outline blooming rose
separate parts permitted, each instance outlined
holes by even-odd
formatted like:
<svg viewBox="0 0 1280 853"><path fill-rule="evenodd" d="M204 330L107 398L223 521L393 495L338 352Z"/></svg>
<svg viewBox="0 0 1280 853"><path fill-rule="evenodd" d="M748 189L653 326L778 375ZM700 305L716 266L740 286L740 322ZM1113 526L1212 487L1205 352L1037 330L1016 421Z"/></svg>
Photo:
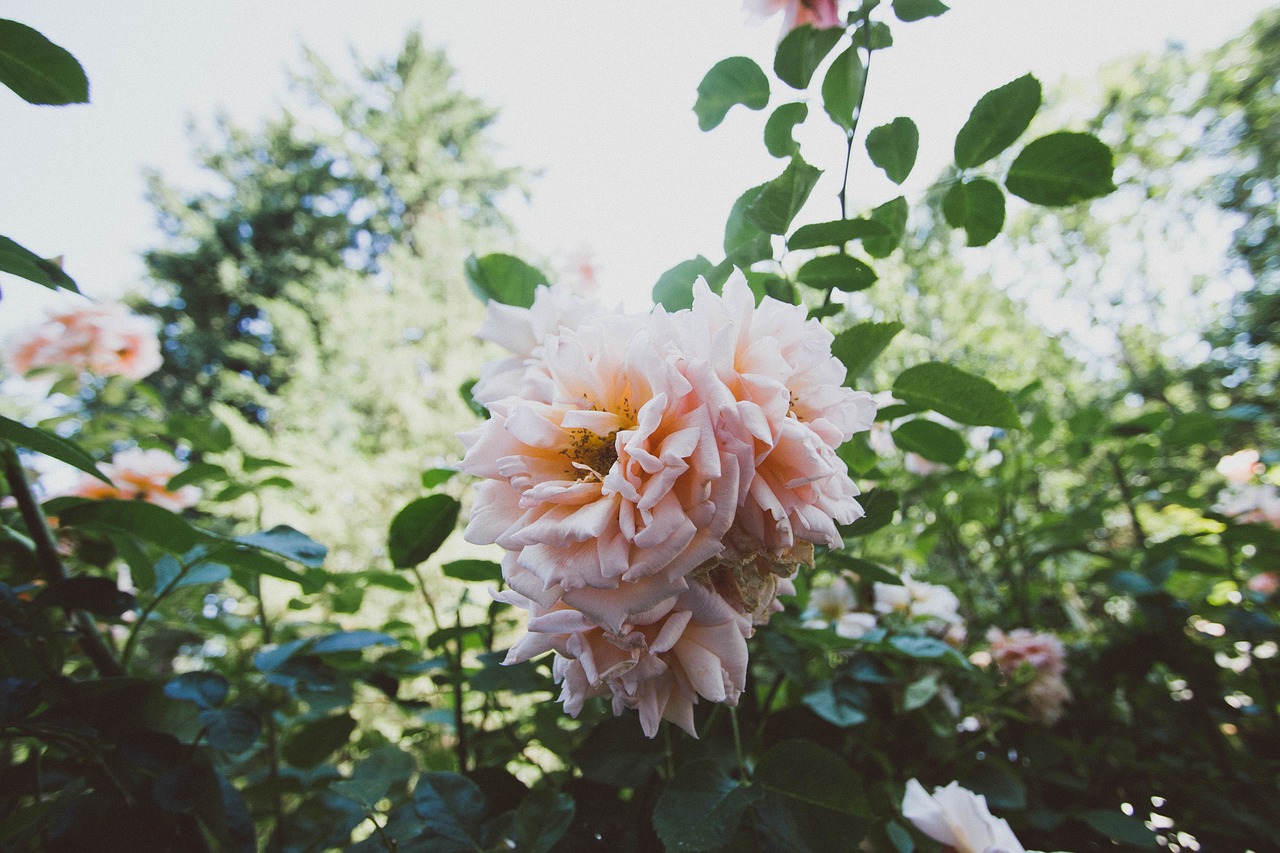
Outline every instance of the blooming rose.
<svg viewBox="0 0 1280 853"><path fill-rule="evenodd" d="M125 306L118 304L103 304L51 315L49 320L9 343L7 360L14 373L25 374L35 369L68 367L102 377L118 375L135 380L148 376L160 367L162 362L158 340L158 321L130 313Z"/></svg>
<svg viewBox="0 0 1280 853"><path fill-rule="evenodd" d="M928 629L944 634L958 642L963 640L964 622L958 611L959 601L955 594L945 586L918 581L908 573L902 575L902 585L887 584L878 582L874 584L875 610L881 614L900 613L914 620L923 620Z"/></svg>
<svg viewBox="0 0 1280 853"><path fill-rule="evenodd" d="M98 467L112 482L112 486L88 475L83 475L78 485L69 493L73 496L96 499L138 500L154 504L170 511L179 512L194 505L201 497L201 490L194 486L184 486L172 491L168 488L169 481L186 468L186 464L161 449L145 449L135 447L115 453L110 463L104 463Z"/></svg>
<svg viewBox="0 0 1280 853"><path fill-rule="evenodd" d="M959 853L1026 853L1025 849L1013 833L1005 820L992 815L983 796L962 787L956 782L934 790L931 796L915 778L907 782L902 808L902 815L930 838Z"/></svg>
<svg viewBox="0 0 1280 853"><path fill-rule="evenodd" d="M782 33L784 35L797 27L810 23L816 28L826 28L839 27L843 25L839 15L838 0L745 0L744 8L760 17L768 17L783 9L786 11Z"/></svg>
<svg viewBox="0 0 1280 853"><path fill-rule="evenodd" d="M615 715L627 708L637 708L645 735L655 737L661 718L670 720L694 736L693 705L701 698L735 705L746 683L747 650L739 615L725 600L697 583L645 613L633 615L615 632L594 625L583 613L559 603L547 609L511 590L497 594L498 599L526 608L531 613L526 636L510 650L505 663L518 663L554 648L559 654L552 667L555 680L562 685L561 699L567 712L576 718L589 696L611 696Z"/></svg>
<svg viewBox="0 0 1280 853"><path fill-rule="evenodd" d="M1045 725L1054 725L1063 716L1063 705L1073 697L1070 690L1062 677L1066 669L1066 650L1061 640L1053 634L1022 629L1015 629L1007 634L994 627L987 634L990 658L1005 675L1012 676L1027 668L1034 672L1034 677L1020 688L1028 703L1032 720Z"/></svg>
<svg viewBox="0 0 1280 853"><path fill-rule="evenodd" d="M1228 482L1234 485L1243 485L1249 482L1255 474L1260 474L1266 469L1260 462L1260 455L1258 451L1253 449L1245 449L1221 458L1216 467L1217 472L1223 475Z"/></svg>

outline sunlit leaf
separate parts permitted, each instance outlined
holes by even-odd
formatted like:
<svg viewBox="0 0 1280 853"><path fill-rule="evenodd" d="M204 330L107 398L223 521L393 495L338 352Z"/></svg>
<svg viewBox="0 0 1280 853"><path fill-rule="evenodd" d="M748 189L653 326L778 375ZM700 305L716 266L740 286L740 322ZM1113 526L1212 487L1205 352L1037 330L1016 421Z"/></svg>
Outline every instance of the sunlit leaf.
<svg viewBox="0 0 1280 853"><path fill-rule="evenodd" d="M470 254L464 263L464 275L472 292L483 302L494 301L504 304L528 308L533 304L537 287L548 283L546 276L539 270L520 259L507 254L496 253L478 257Z"/></svg>
<svg viewBox="0 0 1280 853"><path fill-rule="evenodd" d="M794 127L804 121L808 113L808 106L803 103L788 103L780 106L771 114L765 125L764 138L766 148L772 156L781 158L791 156L798 153L800 147L793 137Z"/></svg>
<svg viewBox="0 0 1280 853"><path fill-rule="evenodd" d="M968 247L985 246L998 235L1003 227L1005 216L1005 197L1000 187L983 177L967 181L961 181L953 184L944 197L942 205L943 214L947 222L954 227L965 229Z"/></svg>
<svg viewBox="0 0 1280 853"><path fill-rule="evenodd" d="M706 74L698 87L694 109L701 130L708 131L719 125L731 107L737 104L741 104L752 110L761 110L767 105L769 97L769 84L766 75L754 61L746 57L738 56L721 60Z"/></svg>
<svg viewBox="0 0 1280 853"><path fill-rule="evenodd" d="M1040 138L1027 145L1011 165L1005 184L1010 192L1030 202L1048 206L1063 206L1109 194L1116 189L1113 179L1113 157L1111 149L1091 134L1058 132Z"/></svg>
<svg viewBox="0 0 1280 853"><path fill-rule="evenodd" d="M49 431L25 425L15 420L0 416L0 439L21 447L38 452L59 460L91 475L108 484L112 483L97 467L92 457L74 442L60 437Z"/></svg>
<svg viewBox="0 0 1280 853"><path fill-rule="evenodd" d="M775 55L774 70L779 79L796 89L807 88L816 69L844 34L841 28L816 28L807 23L790 31L779 44Z"/></svg>
<svg viewBox="0 0 1280 853"><path fill-rule="evenodd" d="M78 293L78 288L74 280L63 271L59 263L43 258L8 238L0 235L0 271L31 281L51 289L63 289Z"/></svg>
<svg viewBox="0 0 1280 853"><path fill-rule="evenodd" d="M870 131L865 142L869 157L876 166L883 170L890 180L900 185L909 175L915 163L919 144L919 132L914 122L910 118L898 117L888 124L877 127Z"/></svg>
<svg viewBox="0 0 1280 853"><path fill-rule="evenodd" d="M893 394L911 404L924 406L964 424L993 426L1011 429L1021 426L1018 413L1009 397L987 380L973 375L947 364L933 362L914 366L903 372L893 384Z"/></svg>
<svg viewBox="0 0 1280 853"><path fill-rule="evenodd" d="M1004 151L1021 136L1040 107L1042 98L1040 82L1028 74L983 95L973 109L968 119L957 135L954 146L955 164L963 169L971 168L986 162Z"/></svg>
<svg viewBox="0 0 1280 853"><path fill-rule="evenodd" d="M856 48L851 46L840 54L833 62L827 72L822 85L822 98L825 111L836 124L847 131L852 129L856 110L860 101L865 83L866 72Z"/></svg>

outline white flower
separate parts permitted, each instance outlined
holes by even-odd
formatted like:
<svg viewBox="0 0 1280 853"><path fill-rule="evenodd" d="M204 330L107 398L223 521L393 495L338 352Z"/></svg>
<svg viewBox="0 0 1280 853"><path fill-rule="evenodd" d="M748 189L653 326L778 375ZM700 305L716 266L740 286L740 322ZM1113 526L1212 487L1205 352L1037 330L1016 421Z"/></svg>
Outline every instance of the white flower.
<svg viewBox="0 0 1280 853"><path fill-rule="evenodd" d="M964 622L958 612L959 600L951 590L944 586L915 580L909 573L903 573L901 586L876 582L874 586L875 610L882 614L899 612L912 619L926 620L929 629L957 636L962 640Z"/></svg>
<svg viewBox="0 0 1280 853"><path fill-rule="evenodd" d="M1234 485L1242 485L1249 482L1255 474L1261 473L1265 469L1260 463L1260 453L1254 449L1245 449L1221 458L1216 467L1217 472L1223 475L1228 482Z"/></svg>
<svg viewBox="0 0 1280 853"><path fill-rule="evenodd" d="M955 781L943 788L935 788L931 796L915 778L907 783L901 814L927 836L961 853L1028 853L1004 820L992 815L983 796L962 787Z"/></svg>

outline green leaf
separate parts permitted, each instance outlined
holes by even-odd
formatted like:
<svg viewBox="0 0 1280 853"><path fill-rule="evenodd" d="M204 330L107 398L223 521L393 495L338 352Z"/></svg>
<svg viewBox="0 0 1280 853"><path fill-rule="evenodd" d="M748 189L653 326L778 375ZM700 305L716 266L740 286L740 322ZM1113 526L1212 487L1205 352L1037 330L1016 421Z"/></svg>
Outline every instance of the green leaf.
<svg viewBox="0 0 1280 853"><path fill-rule="evenodd" d="M939 658L953 651L952 647L943 641L937 638L911 634L900 634L889 638L889 645L893 648L906 655L914 658L929 659Z"/></svg>
<svg viewBox="0 0 1280 853"><path fill-rule="evenodd" d="M207 671L195 671L180 674L165 684L164 694L174 699L191 701L202 709L213 709L223 706L229 694L229 681L219 673Z"/></svg>
<svg viewBox="0 0 1280 853"><path fill-rule="evenodd" d="M548 283L546 276L539 270L520 259L507 254L496 253L477 258L471 254L464 263L464 275L472 292L484 303L492 300L505 304L528 308L533 304L537 287Z"/></svg>
<svg viewBox="0 0 1280 853"><path fill-rule="evenodd" d="M913 22L928 17L940 16L950 8L938 0L893 0L892 5L896 17L903 22Z"/></svg>
<svg viewBox="0 0 1280 853"><path fill-rule="evenodd" d="M803 703L821 718L840 728L847 728L862 724L868 719L868 714L859 706L865 695L863 692L853 693L839 689L834 682L826 682L803 697Z"/></svg>
<svg viewBox="0 0 1280 853"><path fill-rule="evenodd" d="M1155 850L1158 846L1154 834L1140 820L1117 811L1092 810L1082 817L1091 828L1114 841Z"/></svg>
<svg viewBox="0 0 1280 853"><path fill-rule="evenodd" d="M368 584L400 592L412 593L415 589L413 584L406 576L392 572L372 570L360 573L360 575Z"/></svg>
<svg viewBox="0 0 1280 853"><path fill-rule="evenodd" d="M888 124L877 127L870 131L866 140L866 149L871 160L878 167L896 184L901 184L909 175L916 161L919 142L919 132L914 122L910 118L898 117Z"/></svg>
<svg viewBox="0 0 1280 853"><path fill-rule="evenodd" d="M268 468L284 468L291 467L289 464L272 458L244 455L242 462L243 470L247 473L251 473Z"/></svg>
<svg viewBox="0 0 1280 853"><path fill-rule="evenodd" d="M755 783L767 790L768 796L754 805L762 831L775 842L770 847L797 852L852 850L864 827L865 798L858 778L838 756L811 741L794 739L779 742L763 756L756 770Z"/></svg>
<svg viewBox="0 0 1280 853"><path fill-rule="evenodd" d="M872 237L888 237L892 235L890 228L885 222L873 219L847 219L801 226L787 240L788 250L810 249L826 246L842 246L850 241Z"/></svg>
<svg viewBox="0 0 1280 853"><path fill-rule="evenodd" d="M855 47L851 46L841 53L833 62L826 74L821 89L824 108L834 123L851 133L854 124L854 114L858 106L865 82L866 72Z"/></svg>
<svg viewBox="0 0 1280 853"><path fill-rule="evenodd" d="M166 421L166 429L172 435L186 440L196 449L209 452L220 453L230 449L233 443L233 438L228 427L213 415L195 416L171 414Z"/></svg>
<svg viewBox="0 0 1280 853"><path fill-rule="evenodd" d="M778 45L774 61L774 71L778 78L793 88L802 90L807 88L816 69L839 41L844 32L841 28L817 28L807 24L790 31Z"/></svg>
<svg viewBox="0 0 1280 853"><path fill-rule="evenodd" d="M199 720L206 729L205 737L210 746L223 751L232 752L242 752L252 747L256 742L261 732L261 723L257 715L241 707L205 710L200 713Z"/></svg>
<svg viewBox="0 0 1280 853"><path fill-rule="evenodd" d="M987 178L977 178L972 180L954 183L943 198L942 210L947 223L954 227L966 229L967 245L971 247L984 246L996 237L1003 227L1005 216L1005 198L1002 190Z"/></svg>
<svg viewBox="0 0 1280 853"><path fill-rule="evenodd" d="M937 695L940 689L939 676L935 672L913 682L906 687L903 693L902 708L904 712L909 712L925 706Z"/></svg>
<svg viewBox="0 0 1280 853"><path fill-rule="evenodd" d="M215 584L227 579L231 574L228 566L219 563L199 562L192 565L184 571L182 563L172 555L164 554L155 563L155 594L159 595L176 589L203 584Z"/></svg>
<svg viewBox="0 0 1280 853"><path fill-rule="evenodd" d="M1016 430L1020 425L1018 412L1007 395L987 380L962 371L950 365L934 362L914 366L903 372L893 384L893 394L911 404L927 407L958 422L971 425L987 425Z"/></svg>
<svg viewBox="0 0 1280 853"><path fill-rule="evenodd" d="M459 473L456 469L450 468L433 468L424 471L421 477L423 488L430 490L436 488L451 479Z"/></svg>
<svg viewBox="0 0 1280 853"><path fill-rule="evenodd" d="M904 234L908 215L908 205L904 197L900 196L879 206L872 211L871 218L884 226L889 233L885 237L868 237L863 240L863 247L873 258L886 258L899 245Z"/></svg>
<svg viewBox="0 0 1280 853"><path fill-rule="evenodd" d="M110 485L111 481L97 468L94 459L76 443L43 429L28 426L0 415L0 439L59 460L91 475Z"/></svg>
<svg viewBox="0 0 1280 853"><path fill-rule="evenodd" d="M480 824L485 808L485 797L480 788L468 778L453 772L430 772L422 775L414 792L414 810L430 831L478 851L482 850Z"/></svg>
<svg viewBox="0 0 1280 853"><path fill-rule="evenodd" d="M887 347L892 340L904 327L902 323L896 321L882 322L864 322L836 334L832 346L832 352L846 367L845 386L856 387L855 382Z"/></svg>
<svg viewBox="0 0 1280 853"><path fill-rule="evenodd" d="M846 292L854 292L870 287L878 278L873 269L863 261L845 254L834 254L817 257L804 264L796 274L797 280L811 287L821 290L837 289Z"/></svg>
<svg viewBox="0 0 1280 853"><path fill-rule="evenodd" d="M125 532L154 543L173 553L184 553L196 544L199 533L179 516L154 504L131 500L85 500L73 498L64 498L45 503L45 510L57 516L63 526Z"/></svg>
<svg viewBox="0 0 1280 853"><path fill-rule="evenodd" d="M409 568L419 565L437 551L454 529L461 508L458 501L448 495L437 494L414 500L403 508L392 521L388 537L388 553L395 568Z"/></svg>
<svg viewBox="0 0 1280 853"><path fill-rule="evenodd" d="M283 746L282 755L294 767L305 769L314 767L322 762L338 749L346 745L355 726L355 720L345 712L336 715L319 719L295 729Z"/></svg>
<svg viewBox="0 0 1280 853"><path fill-rule="evenodd" d="M1050 206L1063 206L1109 194L1116 189L1113 179L1113 158L1111 149L1091 134L1058 132L1040 138L1027 145L1014 161L1005 180L1005 185L1010 192L1032 203Z"/></svg>
<svg viewBox="0 0 1280 853"><path fill-rule="evenodd" d="M1025 130L1040 107L1042 99L1040 82L1033 76L1028 74L983 95L973 109L968 119L957 135L954 145L955 163L962 169L968 169L988 161L1012 145Z"/></svg>
<svg viewBox="0 0 1280 853"><path fill-rule="evenodd" d="M652 820L654 829L668 851L707 851L720 848L727 844L738 826L747 807L764 796L764 790L735 782L713 759L699 759L683 765L663 791L653 809Z"/></svg>
<svg viewBox="0 0 1280 853"><path fill-rule="evenodd" d="M6 237L0 235L0 271L31 281L51 289L63 289L79 293L77 285L61 268L58 263L41 257Z"/></svg>
<svg viewBox="0 0 1280 853"><path fill-rule="evenodd" d="M652 297L654 302L673 312L691 307L693 303L693 286L699 276L706 277L713 274L714 265L701 254L693 259L681 262L662 274L652 290Z"/></svg>
<svg viewBox="0 0 1280 853"><path fill-rule="evenodd" d="M955 465L965 454L967 446L963 437L954 430L930 420L917 418L901 424L893 430L893 437L896 444L905 451L913 451L931 461L947 465Z"/></svg>
<svg viewBox="0 0 1280 853"><path fill-rule="evenodd" d="M29 103L47 105L60 105L89 102L89 84L83 68L69 52L51 42L36 30L10 20L0 19L0 81Z"/></svg>
<svg viewBox="0 0 1280 853"><path fill-rule="evenodd" d="M599 783L625 787L638 788L649 779L664 757L660 741L647 739L634 719L608 718L590 730L585 740L573 753L572 757L586 779Z"/></svg>
<svg viewBox="0 0 1280 853"><path fill-rule="evenodd" d="M34 604L39 607L60 607L70 610L84 610L107 619L114 619L126 612L136 608L136 601L133 595L119 589L114 581L105 577L82 576L56 580L41 590L34 600Z"/></svg>
<svg viewBox="0 0 1280 853"><path fill-rule="evenodd" d="M772 234L784 234L794 218L804 205L822 173L819 169L808 164L797 154L792 157L788 165L781 175L763 186L761 190L747 206L744 212L745 217L763 231Z"/></svg>
<svg viewBox="0 0 1280 853"><path fill-rule="evenodd" d="M532 792L522 801L516 812L512 826L515 845L514 849L526 853L549 853L566 832L572 823L575 811L574 799L567 794L541 789Z"/></svg>
<svg viewBox="0 0 1280 853"><path fill-rule="evenodd" d="M799 146L793 137L794 127L806 119L809 107L803 103L788 103L780 106L771 114L765 125L764 138L766 148L772 156L782 158L798 154Z"/></svg>
<svg viewBox="0 0 1280 853"><path fill-rule="evenodd" d="M703 131L709 131L720 124L731 107L737 104L741 104L752 110L761 110L767 105L769 97L769 84L766 75L754 61L746 57L736 56L720 61L706 74L697 89L697 99L693 109L698 118L699 128Z"/></svg>
<svg viewBox="0 0 1280 853"><path fill-rule="evenodd" d="M768 184L764 184L747 190L735 202L727 219L723 247L727 258L739 267L744 268L757 261L772 257L773 251L770 236L746 217L746 210L764 190Z"/></svg>
<svg viewBox="0 0 1280 853"><path fill-rule="evenodd" d="M904 585L902 579L896 574L884 567L864 559L854 557L839 551L833 551L824 555L824 563L831 563L843 570L850 571L856 574L861 581L900 586Z"/></svg>
<svg viewBox="0 0 1280 853"><path fill-rule="evenodd" d="M215 480L226 481L229 477L228 471L221 466L211 463L201 462L189 466L170 479L165 488L170 491L175 491L183 486Z"/></svg>
<svg viewBox="0 0 1280 853"><path fill-rule="evenodd" d="M271 576L298 584L304 593L318 593L325 585L325 572L316 572L300 573L282 563L272 555L246 547L224 547L214 552L211 557L230 566L234 570L239 570L236 574L237 581L243 583L249 578L259 575ZM241 574L247 572L247 577Z"/></svg>
<svg viewBox="0 0 1280 853"><path fill-rule="evenodd" d="M445 563L441 568L443 574L456 579L469 582L500 582L502 577L501 565L492 561L473 559L466 559Z"/></svg>
<svg viewBox="0 0 1280 853"><path fill-rule="evenodd" d="M900 503L899 495L894 491L883 488L875 488L857 498L864 511L864 515L848 525L840 526L841 536L845 538L864 536L882 528L891 523Z"/></svg>
<svg viewBox="0 0 1280 853"><path fill-rule="evenodd" d="M891 821L884 826L886 836L899 853L915 853L915 844L909 832L895 822Z"/></svg>
<svg viewBox="0 0 1280 853"><path fill-rule="evenodd" d="M236 542L278 555L299 563L310 568L321 568L328 553L327 547L319 543L297 530L286 525L277 525L271 529L237 537Z"/></svg>
<svg viewBox="0 0 1280 853"><path fill-rule="evenodd" d="M312 642L309 651L314 654L327 654L357 651L373 646L400 646L399 641L385 633L362 629L358 630L336 632L317 638Z"/></svg>

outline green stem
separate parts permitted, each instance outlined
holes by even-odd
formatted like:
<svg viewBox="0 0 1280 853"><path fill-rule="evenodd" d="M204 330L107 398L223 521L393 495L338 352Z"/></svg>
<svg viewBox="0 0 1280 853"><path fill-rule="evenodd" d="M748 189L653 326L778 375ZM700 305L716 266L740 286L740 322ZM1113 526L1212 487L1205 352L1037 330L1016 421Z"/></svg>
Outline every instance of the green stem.
<svg viewBox="0 0 1280 853"><path fill-rule="evenodd" d="M736 706L729 706L729 713L731 722L740 780L745 781L749 778L743 751L742 742Z"/></svg>
<svg viewBox="0 0 1280 853"><path fill-rule="evenodd" d="M52 584L67 580L67 574L58 554L51 530L35 498L15 447L7 442L0 442L0 452L3 456L4 474L29 533L36 547L37 565L46 582ZM101 677L123 676L124 670L98 629L96 621L86 612L68 609L67 615L79 637L81 647Z"/></svg>
<svg viewBox="0 0 1280 853"><path fill-rule="evenodd" d="M864 37L863 47L866 52L866 64L863 71L863 82L851 120L851 126L846 133L847 150L841 186L838 196L840 204L841 219L847 219L847 199L848 181L854 141L866 94L873 51L871 44L871 23L868 11L861 19L858 30L862 32ZM856 47L856 34L854 35L854 46ZM842 245L842 253L846 250Z"/></svg>
<svg viewBox="0 0 1280 853"><path fill-rule="evenodd" d="M272 831L267 843L267 850L272 851L284 849L280 838L285 826L285 812L283 791L281 787L280 740L275 714L275 708L278 698L278 689L269 683L266 688L267 704L265 717L268 751L268 771L273 793L272 807L274 819ZM255 575L251 592L256 600L264 647L273 643L273 630L266 611L260 575Z"/></svg>

